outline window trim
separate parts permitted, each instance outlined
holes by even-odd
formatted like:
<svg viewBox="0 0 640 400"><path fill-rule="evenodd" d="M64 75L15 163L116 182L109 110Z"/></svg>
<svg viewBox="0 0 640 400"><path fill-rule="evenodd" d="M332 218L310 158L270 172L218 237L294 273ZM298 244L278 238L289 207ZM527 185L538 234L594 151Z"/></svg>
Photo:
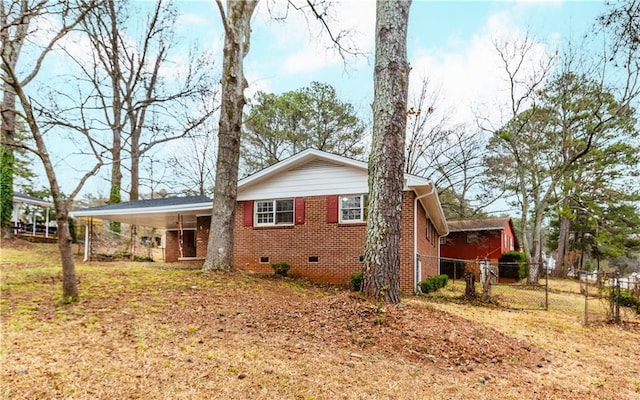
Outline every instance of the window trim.
<svg viewBox="0 0 640 400"><path fill-rule="evenodd" d="M266 227L287 226L291 226L295 225L295 198L278 198L276 199L270 199L254 200L253 213L253 227ZM281 223L277 223L277 201L290 201L292 206L291 211L292 217L291 222ZM272 202L272 210L269 212L272 216L273 222L265 223L258 223L258 203L267 203Z"/></svg>
<svg viewBox="0 0 640 400"><path fill-rule="evenodd" d="M354 194L338 195L338 223L343 224L357 224L366 223L367 198L368 194L363 193L359 194ZM360 206L360 212L361 218L357 220L348 220L343 219L343 210L342 206L344 198L354 198L357 197L361 197Z"/></svg>

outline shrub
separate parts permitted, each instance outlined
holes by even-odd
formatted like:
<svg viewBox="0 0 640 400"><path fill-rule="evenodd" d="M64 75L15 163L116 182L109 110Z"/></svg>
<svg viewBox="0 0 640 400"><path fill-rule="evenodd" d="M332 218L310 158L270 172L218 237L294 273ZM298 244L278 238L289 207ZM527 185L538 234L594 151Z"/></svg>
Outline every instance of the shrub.
<svg viewBox="0 0 640 400"><path fill-rule="evenodd" d="M351 274L350 279L350 284L351 290L355 291L359 291L361 290L362 278L362 273L359 272Z"/></svg>
<svg viewBox="0 0 640 400"><path fill-rule="evenodd" d="M448 281L448 275L443 274L441 275L433 276L428 278L420 283L420 288L423 293L429 293L434 292L441 288L443 288L447 285Z"/></svg>
<svg viewBox="0 0 640 400"><path fill-rule="evenodd" d="M620 289L620 291L619 304L622 306L635 308L636 307L640 304L640 301L630 293L630 291L626 289Z"/></svg>
<svg viewBox="0 0 640 400"><path fill-rule="evenodd" d="M529 272L525 254L522 252L510 251L503 254L499 261L499 277L504 278L511 278L517 281L527 277Z"/></svg>
<svg viewBox="0 0 640 400"><path fill-rule="evenodd" d="M274 263L271 263L271 266L274 271L275 275L282 276L287 276L288 272L289 271L291 267L288 263L284 262L278 262Z"/></svg>

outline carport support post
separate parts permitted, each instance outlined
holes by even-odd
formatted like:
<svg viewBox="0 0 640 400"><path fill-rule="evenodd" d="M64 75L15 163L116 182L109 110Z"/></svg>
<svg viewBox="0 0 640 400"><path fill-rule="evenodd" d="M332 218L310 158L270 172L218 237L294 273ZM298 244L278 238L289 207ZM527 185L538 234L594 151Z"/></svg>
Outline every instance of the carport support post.
<svg viewBox="0 0 640 400"><path fill-rule="evenodd" d="M50 209L48 206L46 209L46 215L45 232L45 237L48 238L49 236L49 213Z"/></svg>
<svg viewBox="0 0 640 400"><path fill-rule="evenodd" d="M84 237L85 235L84 242L84 255L83 262L84 262L88 261L89 253L89 237L90 239L89 232L89 222L85 223L85 228Z"/></svg>

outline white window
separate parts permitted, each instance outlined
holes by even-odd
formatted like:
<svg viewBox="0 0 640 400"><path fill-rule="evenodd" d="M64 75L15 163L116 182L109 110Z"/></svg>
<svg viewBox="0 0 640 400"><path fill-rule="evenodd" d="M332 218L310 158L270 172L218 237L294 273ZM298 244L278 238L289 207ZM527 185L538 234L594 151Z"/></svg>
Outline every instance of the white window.
<svg viewBox="0 0 640 400"><path fill-rule="evenodd" d="M257 226L284 225L293 225L294 217L294 210L293 199L280 199L278 200L263 200L255 202L255 207L254 224Z"/></svg>
<svg viewBox="0 0 640 400"><path fill-rule="evenodd" d="M351 195L349 196L340 196L340 200L339 204L340 210L339 209L340 222L366 222L367 213L368 197L367 195Z"/></svg>
<svg viewBox="0 0 640 400"><path fill-rule="evenodd" d="M446 244L446 237L444 236L440 236L439 239L439 243L442 244Z"/></svg>

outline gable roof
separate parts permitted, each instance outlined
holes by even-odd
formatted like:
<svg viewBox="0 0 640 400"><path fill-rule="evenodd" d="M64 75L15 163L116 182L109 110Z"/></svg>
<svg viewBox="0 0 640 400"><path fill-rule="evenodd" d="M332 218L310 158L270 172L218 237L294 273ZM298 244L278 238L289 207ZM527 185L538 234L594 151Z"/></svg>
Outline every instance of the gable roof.
<svg viewBox="0 0 640 400"><path fill-rule="evenodd" d="M475 219L453 220L447 221L450 232L480 231L495 230L500 230L504 229L506 225L510 223L511 219L510 217L494 217L490 218Z"/></svg>
<svg viewBox="0 0 640 400"><path fill-rule="evenodd" d="M238 191L245 188L274 176L284 171L291 170L314 161L322 161L329 162L355 168L368 173L368 164L365 162L311 148L309 148L277 163L263 169L238 181ZM405 181L407 186L424 185L431 183L426 179L415 175L405 174Z"/></svg>
<svg viewBox="0 0 640 400"><path fill-rule="evenodd" d="M178 215L182 216L184 228L195 227L196 216L211 213L212 205L212 200L204 196L189 196L126 202L76 210L70 212L71 217L91 217L165 229L175 228ZM351 168L358 172L363 174L365 191L367 186L368 165L364 162L314 149L308 149L299 153L240 180L238 184L238 200L247 200L241 195L250 188L257 186L285 172L301 168L308 164L315 163L327 163ZM444 236L449 232L446 219L443 212L435 186L427 179L413 175L404 174L405 190L411 190L415 192L418 199L432 221L440 236Z"/></svg>
<svg viewBox="0 0 640 400"><path fill-rule="evenodd" d="M312 166L323 167L330 171L337 171L339 167L346 167L352 173L361 177L356 185L344 186L340 188L345 193L335 190L338 186L334 176L329 177L325 176L312 182L300 180L302 174L298 176L297 184L304 185L308 195L335 194L343 194L363 192L368 191L368 164L365 162L315 149L307 149L238 181L238 200L248 200L255 199L255 189L263 187L273 189L273 185L269 181L279 176L290 176ZM404 174L404 190L413 190L428 214L439 234L444 237L448 232L447 222L434 184L422 177L408 174ZM325 187L319 190L320 181L334 186L330 187ZM270 194L265 198L270 198L273 193L269 191L262 191L260 195ZM315 185L315 191L310 187Z"/></svg>

